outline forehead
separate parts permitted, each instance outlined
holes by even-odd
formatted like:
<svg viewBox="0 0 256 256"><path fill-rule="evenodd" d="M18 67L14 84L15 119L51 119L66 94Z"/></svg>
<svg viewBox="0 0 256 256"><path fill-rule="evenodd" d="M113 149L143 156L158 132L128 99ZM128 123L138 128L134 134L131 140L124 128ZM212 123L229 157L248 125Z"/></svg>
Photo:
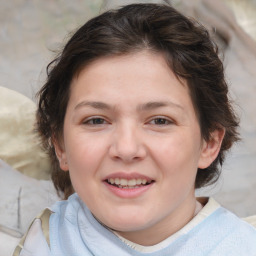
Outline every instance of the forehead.
<svg viewBox="0 0 256 256"><path fill-rule="evenodd" d="M125 102L134 101L138 101L138 94L141 101L157 101L159 100L167 102L171 99L175 103L181 101L191 101L188 87L185 80L180 79L176 76L168 65L162 54L149 52L150 51L142 51L142 52L118 56L107 57L98 59L85 66L73 80L71 86L71 100L81 100L81 98L95 98L103 100L108 100L107 96L111 96L111 100L120 99Z"/></svg>
<svg viewBox="0 0 256 256"><path fill-rule="evenodd" d="M82 76L91 79L93 75L98 74L102 74L98 78L96 75L95 79L101 79L102 75L106 76L108 74L113 78L118 76L120 77L125 74L129 74L133 73L133 77L143 75L143 73L147 73L148 78L150 74L154 75L160 71L166 75L173 77L175 76L183 86L187 86L186 80L178 76L173 72L171 68L167 63L164 53L147 50L140 50L142 51L137 51L126 54L115 55L107 56L100 57L88 62L83 66L79 68L73 77L71 84L74 85L79 79L80 81Z"/></svg>

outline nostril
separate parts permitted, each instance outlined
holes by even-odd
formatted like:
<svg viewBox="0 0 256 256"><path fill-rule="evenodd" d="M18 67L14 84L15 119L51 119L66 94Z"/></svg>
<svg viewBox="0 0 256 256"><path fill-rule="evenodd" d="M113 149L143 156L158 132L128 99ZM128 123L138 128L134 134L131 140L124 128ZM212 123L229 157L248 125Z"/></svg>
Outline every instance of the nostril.
<svg viewBox="0 0 256 256"><path fill-rule="evenodd" d="M143 145L142 141L142 137L138 134L137 124L132 123L128 120L124 120L124 122L118 126L117 130L115 132L109 151L112 158L118 160L116 159L122 160L126 162L134 161L135 160L137 161L141 159L146 155L145 152L146 152Z"/></svg>
<svg viewBox="0 0 256 256"><path fill-rule="evenodd" d="M110 153L111 158L115 160L121 160L125 162L139 161L140 160L144 159L146 155L146 151L143 147L138 145L135 147L128 146L126 147L122 147L119 145L113 145L110 149L109 153Z"/></svg>

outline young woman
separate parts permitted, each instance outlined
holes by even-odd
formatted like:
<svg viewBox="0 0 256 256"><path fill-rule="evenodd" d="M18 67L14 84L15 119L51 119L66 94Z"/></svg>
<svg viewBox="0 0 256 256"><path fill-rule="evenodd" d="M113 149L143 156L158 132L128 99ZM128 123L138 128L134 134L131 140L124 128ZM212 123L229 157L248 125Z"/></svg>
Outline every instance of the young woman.
<svg viewBox="0 0 256 256"><path fill-rule="evenodd" d="M208 33L201 25L186 18L170 6L150 4L136 4L126 6L120 9L107 12L89 21L78 30L69 41L62 52L48 67L48 80L39 93L39 106L37 114L38 129L46 149L51 156L55 169L51 177L57 189L67 199L57 203L32 224L21 246L17 247L16 255L154 255L256 255L256 230L222 207L212 199L199 200L195 196L195 189L217 181L225 153L238 138L237 128L238 122L228 98L228 88L224 77L222 63L218 57L216 47L209 37Z"/></svg>

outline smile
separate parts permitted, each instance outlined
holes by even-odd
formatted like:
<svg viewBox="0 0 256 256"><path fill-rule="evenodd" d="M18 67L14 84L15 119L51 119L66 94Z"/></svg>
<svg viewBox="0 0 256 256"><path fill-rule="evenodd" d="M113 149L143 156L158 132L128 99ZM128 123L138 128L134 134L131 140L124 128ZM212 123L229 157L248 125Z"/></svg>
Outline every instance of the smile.
<svg viewBox="0 0 256 256"><path fill-rule="evenodd" d="M146 179L142 179L140 178L136 179L132 179L116 178L110 178L108 179L107 180L108 184L110 184L119 188L128 189L140 188L140 187L148 185L152 183L154 181L150 180L150 181Z"/></svg>
<svg viewBox="0 0 256 256"><path fill-rule="evenodd" d="M103 180L106 187L111 193L120 198L128 199L137 198L138 198L144 194L151 189L155 182L156 181L151 178L137 173L124 173L120 172L122 173L117 173L110 175Z"/></svg>

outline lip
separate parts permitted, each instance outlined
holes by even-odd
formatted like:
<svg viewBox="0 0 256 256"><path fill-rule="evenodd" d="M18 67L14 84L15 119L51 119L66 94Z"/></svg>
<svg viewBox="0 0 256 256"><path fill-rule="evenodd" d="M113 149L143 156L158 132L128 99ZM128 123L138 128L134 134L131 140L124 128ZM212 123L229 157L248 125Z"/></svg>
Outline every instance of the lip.
<svg viewBox="0 0 256 256"><path fill-rule="evenodd" d="M114 173L109 175L104 178L103 182L107 189L117 197L129 199L136 198L142 195L152 188L151 187L155 184L155 180L147 176L137 173L133 173L117 172L119 173ZM108 183L107 180L112 178L114 179L117 178L130 180L133 179L144 179L151 183L146 185L135 188L120 188L116 186L114 186Z"/></svg>
<svg viewBox="0 0 256 256"><path fill-rule="evenodd" d="M154 179L148 176L137 173L130 173L120 172L116 172L118 173L114 173L107 176L103 179L103 181L107 180L111 178L115 179L116 178L121 178L129 180L134 179L146 179L148 183L149 182L154 180Z"/></svg>
<svg viewBox="0 0 256 256"><path fill-rule="evenodd" d="M120 188L116 186L114 186L105 181L104 180L104 184L110 192L119 197L122 198L130 199L139 197L140 196L147 192L154 184L154 182L150 183L151 184L146 185L136 188Z"/></svg>

